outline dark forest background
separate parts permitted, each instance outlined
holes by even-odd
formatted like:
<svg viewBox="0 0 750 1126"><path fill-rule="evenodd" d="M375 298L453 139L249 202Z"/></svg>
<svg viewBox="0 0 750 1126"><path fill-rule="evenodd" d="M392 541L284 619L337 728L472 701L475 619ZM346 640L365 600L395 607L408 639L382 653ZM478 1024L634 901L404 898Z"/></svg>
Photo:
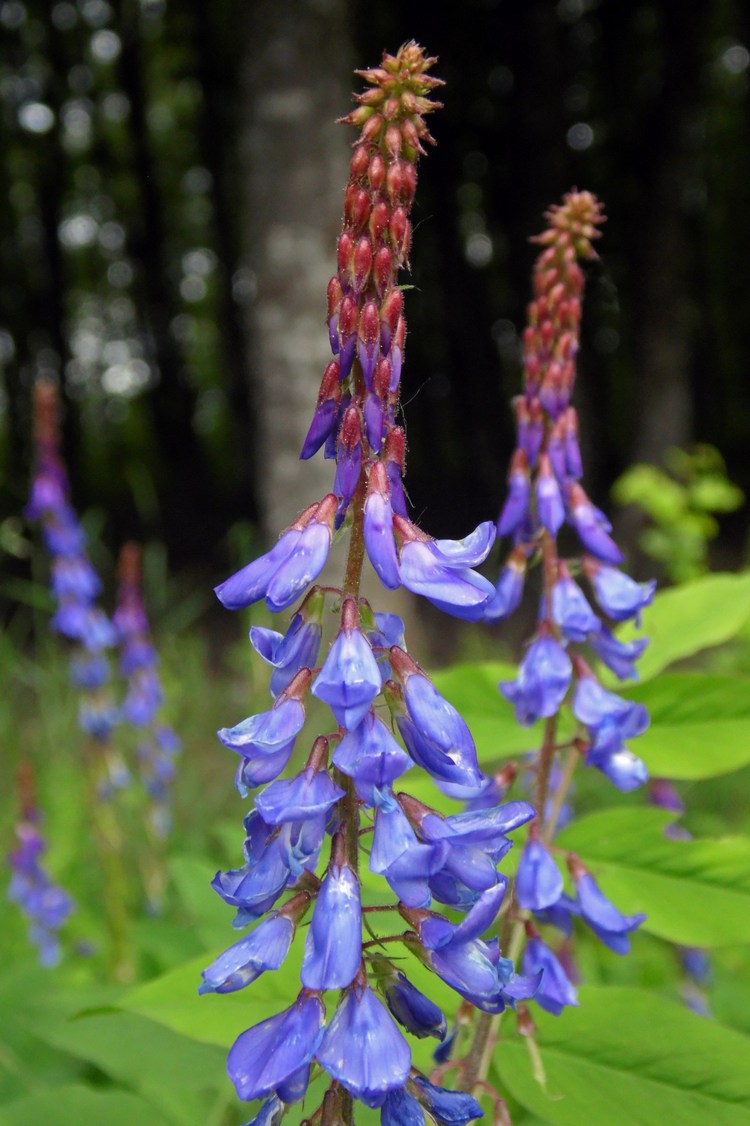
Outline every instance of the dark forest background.
<svg viewBox="0 0 750 1126"><path fill-rule="evenodd" d="M13 520L24 504L31 464L30 388L40 373L53 374L64 391L66 450L77 508L103 513L103 537L113 550L127 537L165 542L173 569L202 567L217 580L228 560L227 530L243 521L271 535L333 479L331 464L299 465L295 460L326 360L325 285L332 272L351 129L333 124L362 82L350 73L413 37L438 57L444 107L430 122L438 145L420 165L403 390L409 441L408 485L415 512L432 534L457 536L498 513L513 436L509 399L519 387L519 347L534 251L527 238L541 228L543 211L573 185L599 193L608 212L599 262L590 267L578 392L589 493L608 508L611 483L634 459L659 463L666 447L700 441L720 448L731 479L750 493L750 99L750 7L739 0L632 2L464 0L446 5L336 0L1 0L0 5L0 515ZM746 513L723 520L720 560L734 566L743 560Z"/></svg>

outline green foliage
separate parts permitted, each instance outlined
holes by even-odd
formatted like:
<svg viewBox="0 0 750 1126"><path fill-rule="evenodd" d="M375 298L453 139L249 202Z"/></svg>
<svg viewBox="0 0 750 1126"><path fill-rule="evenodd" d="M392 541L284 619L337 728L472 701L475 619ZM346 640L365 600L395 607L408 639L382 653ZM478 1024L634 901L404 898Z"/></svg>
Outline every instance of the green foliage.
<svg viewBox="0 0 750 1126"><path fill-rule="evenodd" d="M704 670L706 651L737 637L750 615L750 576L716 575L659 594L643 618L653 643L642 661L644 681L626 686L626 695L647 705L653 722L637 746L653 773L695 783L689 801L696 840L673 840L663 833L672 816L645 805L641 794L619 796L592 771L578 771L577 784L585 814L562 831L558 845L577 852L622 911L648 913L628 958L618 958L580 932L577 948L584 981L580 1007L554 1019L535 1007L536 1049L515 1035L515 1017L504 1015L494 1074L510 1101L515 1126L567 1126L587 1119L609 1125L713 1122L728 1126L750 1123L748 1044L750 1000L750 838L727 834L728 811L716 802L732 800L734 823L742 825L742 800L733 772L750 764L750 691L725 652L721 674ZM64 936L67 953L62 966L50 973L35 967L20 918L7 904L0 907L7 955L0 973L0 1008L4 1015L0 1061L0 1126L139 1121L146 1126L237 1126L254 1112L238 1103L225 1074L225 1051L241 1031L293 1001L299 987L300 941L283 967L236 994L198 996L201 971L238 936L231 928L231 912L208 887L215 868L239 863L245 805L230 793L234 762L206 735L228 717L248 713L246 653L234 651L217 677L201 641L183 636L163 647L164 682L187 749L177 779L175 832L170 843L164 913L157 917L143 913L135 877L131 889L131 932L137 980L127 988L107 983L102 953L86 960L74 953L72 939L104 946L97 879L85 857L87 812L83 779L72 751L78 739L64 661L50 645L40 649L43 666L23 655L6 635L2 643L3 669L14 668L21 693L0 703L0 730L11 763L29 745L56 762L54 774L40 773L52 847L49 864L78 900L79 911ZM508 663L462 664L435 674L438 687L467 717L487 769L536 747L540 732L518 727L496 684L515 675ZM714 974L706 995L717 1020L700 1020L679 1003L682 977L672 943L710 947ZM404 951L400 963L413 981L451 1014L456 1006L452 991ZM138 802L129 798L130 864L138 862ZM419 797L437 807L453 807L427 779L418 789ZM414 1043L415 1065L430 1071L432 1042ZM14 812L7 800L1 809L3 832L10 833ZM181 609L165 598L163 612L179 621ZM161 563L155 553L153 581L158 582Z"/></svg>
<svg viewBox="0 0 750 1126"><path fill-rule="evenodd" d="M633 988L588 986L580 989L580 1009L568 1010L559 1018L539 1012L537 1041L543 1079L542 1083L527 1046L520 1039L503 1041L495 1059L495 1078L523 1105L551 1126L581 1126L582 1122L605 1123L609 1126L658 1126L673 1122L685 1126L747 1126L750 1122L750 1039L689 1012L667 999Z"/></svg>
<svg viewBox="0 0 750 1126"><path fill-rule="evenodd" d="M669 447L664 455L666 471L650 464L634 464L613 485L612 494L617 504L638 506L651 522L640 535L639 544L644 553L663 565L670 580L681 582L698 577L708 570L708 545L718 535L719 525L713 514L732 512L744 503L744 492L727 479L725 464L717 449L708 445L698 445L689 450Z"/></svg>
<svg viewBox="0 0 750 1126"><path fill-rule="evenodd" d="M561 848L576 852L593 871L606 894L626 913L645 911L648 916L642 927L658 936L683 945L708 947L750 942L750 837L727 837L720 840L672 840L663 833L675 816L661 809L637 807L608 808L575 820L556 840Z"/></svg>

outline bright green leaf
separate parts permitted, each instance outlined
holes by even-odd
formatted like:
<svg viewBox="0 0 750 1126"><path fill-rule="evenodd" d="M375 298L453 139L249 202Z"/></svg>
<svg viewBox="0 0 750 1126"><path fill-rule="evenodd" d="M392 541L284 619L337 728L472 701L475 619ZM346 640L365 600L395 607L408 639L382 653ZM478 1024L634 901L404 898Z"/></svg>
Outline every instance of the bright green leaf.
<svg viewBox="0 0 750 1126"><path fill-rule="evenodd" d="M641 681L649 679L677 661L690 657L707 648L721 644L735 636L750 616L750 574L712 574L657 594L653 605L644 609L642 631L628 623L618 635L623 641L644 633L652 641L638 664Z"/></svg>
<svg viewBox="0 0 750 1126"><path fill-rule="evenodd" d="M718 946L750 941L750 839L738 837L710 840L673 840L664 836L664 828L674 817L665 810L637 806L605 810L590 814L565 828L556 842L564 849L574 851L590 866L606 895L624 912L647 912L644 929L665 939L687 945Z"/></svg>
<svg viewBox="0 0 750 1126"><path fill-rule="evenodd" d="M132 1126L136 1123L140 1126L171 1126L170 1122L160 1112L136 1095L117 1090L95 1090L79 1084L58 1085L60 1086L19 1099L0 1108L0 1126L81 1126L85 1124L107 1126Z"/></svg>
<svg viewBox="0 0 750 1126"><path fill-rule="evenodd" d="M44 1031L37 1029L37 1033L49 1044L95 1065L117 1082L140 1093L161 1110L169 1122L181 1126L204 1126L221 1092L225 1100L233 1096L225 1070L225 1053L219 1049L184 1038L153 1022L126 1012L111 1012L102 1014L84 1015L73 1021L51 1022Z"/></svg>
<svg viewBox="0 0 750 1126"><path fill-rule="evenodd" d="M750 1039L699 1016L673 1002L637 989L589 986L580 989L581 1008L567 1009L560 1018L535 1010L537 1037L546 1079L546 1089L535 1081L527 1045L520 1038L501 1042L495 1053L494 1074L501 1088L510 1092L513 1097L552 1126L685 1126L750 1126Z"/></svg>
<svg viewBox="0 0 750 1126"><path fill-rule="evenodd" d="M750 681L746 678L685 673L662 675L657 679L628 688L625 695L647 706L652 724L631 748L646 762L652 775L680 779L699 779L717 776L737 769L750 763Z"/></svg>

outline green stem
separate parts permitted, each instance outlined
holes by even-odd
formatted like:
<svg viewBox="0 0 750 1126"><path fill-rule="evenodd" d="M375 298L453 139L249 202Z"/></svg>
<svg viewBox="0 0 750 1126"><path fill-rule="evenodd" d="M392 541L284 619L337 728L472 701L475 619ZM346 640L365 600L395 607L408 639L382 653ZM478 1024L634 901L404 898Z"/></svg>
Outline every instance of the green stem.
<svg viewBox="0 0 750 1126"><path fill-rule="evenodd" d="M543 826L541 836L542 842L546 845L550 844L554 836L561 811L569 790L573 775L580 759L580 753L575 747L571 747L566 757L559 786L556 789L549 817Z"/></svg>

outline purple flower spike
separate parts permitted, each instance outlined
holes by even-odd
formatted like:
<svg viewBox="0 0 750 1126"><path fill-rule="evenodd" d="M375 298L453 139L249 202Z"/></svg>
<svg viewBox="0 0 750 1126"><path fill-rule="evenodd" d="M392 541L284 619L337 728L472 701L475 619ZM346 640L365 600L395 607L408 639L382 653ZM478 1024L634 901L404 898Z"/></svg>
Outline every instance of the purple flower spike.
<svg viewBox="0 0 750 1126"><path fill-rule="evenodd" d="M542 454L539 463L539 470L536 483L536 491L537 513L540 523L555 537L564 521L565 512L559 484L553 471L551 462L548 454Z"/></svg>
<svg viewBox="0 0 750 1126"><path fill-rule="evenodd" d="M316 990L339 989L349 986L354 979L361 963L361 910L359 882L349 866L332 862L317 897L310 927L307 934L300 980L305 987Z"/></svg>
<svg viewBox="0 0 750 1126"><path fill-rule="evenodd" d="M395 524L404 540L400 555L400 571L402 584L409 590L426 597L440 609L464 620L479 620L487 603L495 593L492 584L471 568L486 558L494 540L494 529L489 522L482 524L470 535L460 541L417 538L422 535L407 521L397 518Z"/></svg>
<svg viewBox="0 0 750 1126"><path fill-rule="evenodd" d="M629 952L630 946L628 935L643 923L647 916L642 913L629 916L622 915L601 891L592 875L584 869L580 868L572 861L571 868L576 884L578 902L582 917L602 942L616 953L623 955Z"/></svg>
<svg viewBox="0 0 750 1126"><path fill-rule="evenodd" d="M591 608L579 586L570 575L562 562L559 567L559 576L552 589L551 604L551 616L569 641L584 642L590 632L600 630L601 622Z"/></svg>
<svg viewBox="0 0 750 1126"><path fill-rule="evenodd" d="M573 483L570 488L570 500L571 520L585 549L598 559L609 564L616 564L623 561L623 554L608 534L612 526L602 512L593 505L580 485Z"/></svg>
<svg viewBox="0 0 750 1126"><path fill-rule="evenodd" d="M337 768L354 779L359 798L371 806L376 804L378 795L411 767L412 761L395 739L385 724L371 710L356 729L347 733L338 745L332 757Z"/></svg>
<svg viewBox="0 0 750 1126"><path fill-rule="evenodd" d="M390 1091L405 1086L411 1067L411 1053L408 1045L391 1015L369 987L357 984L345 994L326 1030L321 1044L316 1053L317 1060L331 1076L356 1098L373 1108L381 1106Z"/></svg>
<svg viewBox="0 0 750 1126"><path fill-rule="evenodd" d="M517 722L528 727L541 717L548 718L556 713L568 689L572 674L571 661L564 649L553 637L539 636L529 648L519 669L519 673L515 681L501 682L500 689L503 695L514 704Z"/></svg>
<svg viewBox="0 0 750 1126"><path fill-rule="evenodd" d="M401 585L401 580L393 528L393 513L390 501L388 481L384 465L379 460L371 469L364 512L364 539L368 556L380 579L387 588L395 589Z"/></svg>
<svg viewBox="0 0 750 1126"><path fill-rule="evenodd" d="M332 646L324 664L311 689L315 696L329 704L338 722L350 731L361 723L382 686L381 672L365 634L358 628L342 628ZM351 606L350 618L357 621L357 610L352 600L348 600L344 609L344 620L347 616L346 606Z"/></svg>
<svg viewBox="0 0 750 1126"><path fill-rule="evenodd" d="M516 892L519 905L524 909L538 911L550 906L558 900L563 890L563 878L553 858L541 841L531 839L525 847L520 858L517 874Z"/></svg>
<svg viewBox="0 0 750 1126"><path fill-rule="evenodd" d="M601 660L620 680L629 679L638 679L638 672L635 664L649 644L649 638L639 638L626 643L619 641L605 626L588 638L589 643Z"/></svg>
<svg viewBox="0 0 750 1126"><path fill-rule="evenodd" d="M523 970L525 974L531 976L543 971L540 987L535 995L536 1002L545 1010L553 1015L559 1015L565 1006L578 1006L577 992L554 953L549 949L541 939L534 937L528 939L523 956Z"/></svg>
<svg viewBox="0 0 750 1126"><path fill-rule="evenodd" d="M311 1060L320 1042L325 1016L323 1004L319 997L303 991L293 1006L242 1033L235 1042L229 1053L227 1064L228 1074L234 1084L240 1099L250 1100L267 1096Z"/></svg>
<svg viewBox="0 0 750 1126"><path fill-rule="evenodd" d="M213 992L222 994L237 991L255 980L265 971L278 969L286 958L294 933L294 924L289 918L276 914L262 923L250 934L245 936L221 954L202 974L203 981L198 990L202 994Z"/></svg>
<svg viewBox="0 0 750 1126"><path fill-rule="evenodd" d="M615 621L622 621L632 618L636 618L636 624L640 624L640 611L653 602L656 585L655 579L645 583L637 582L616 568L597 564L593 561L585 560L584 565L587 574L593 584L597 601L604 612Z"/></svg>
<svg viewBox="0 0 750 1126"><path fill-rule="evenodd" d="M512 534L516 529L524 523L529 513L531 493L531 486L528 457L523 450L517 450L514 455L511 464L508 482L508 495L497 521L496 528L498 536L504 536Z"/></svg>
<svg viewBox="0 0 750 1126"><path fill-rule="evenodd" d="M467 725L458 712L438 691L426 677L416 672L406 676L404 684L404 699L409 717L398 717L397 722L411 757L426 770L437 778L478 790L485 784L485 777L479 769L475 744ZM393 654L399 652L394 647ZM397 659L392 655L392 663Z"/></svg>
<svg viewBox="0 0 750 1126"><path fill-rule="evenodd" d="M430 1083L421 1076L415 1076L414 1085L419 1093L417 1097L426 1108L432 1118L441 1126L462 1126L475 1119L484 1116L478 1101L471 1095L463 1091L443 1089Z"/></svg>

